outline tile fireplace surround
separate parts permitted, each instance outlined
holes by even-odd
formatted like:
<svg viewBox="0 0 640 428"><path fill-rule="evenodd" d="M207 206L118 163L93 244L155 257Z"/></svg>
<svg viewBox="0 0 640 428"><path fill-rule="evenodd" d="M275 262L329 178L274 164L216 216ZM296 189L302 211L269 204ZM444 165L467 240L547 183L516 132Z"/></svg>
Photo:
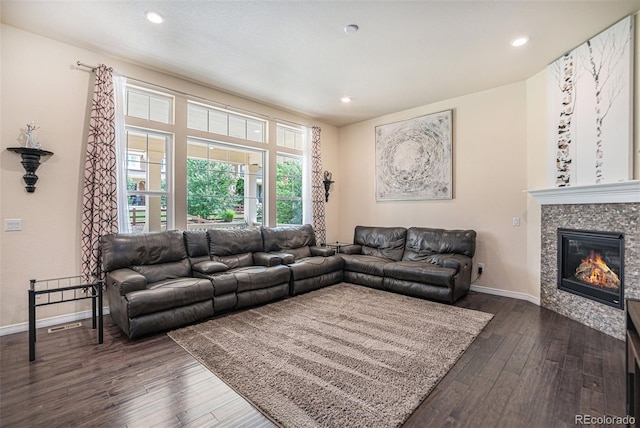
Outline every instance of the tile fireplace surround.
<svg viewBox="0 0 640 428"><path fill-rule="evenodd" d="M624 292L625 298L640 298L640 202L630 202L626 199L618 203L610 203L610 199L605 203L582 203L565 199L565 203L552 200L542 201L541 236L541 305L560 314L617 338L624 339L625 325L624 311L557 289L557 228L620 232L625 235L625 253ZM559 193L560 188L549 192ZM598 186L589 186L596 190ZM640 184L637 191L640 195ZM593 201L598 202L597 196ZM637 200L635 196L630 200Z"/></svg>

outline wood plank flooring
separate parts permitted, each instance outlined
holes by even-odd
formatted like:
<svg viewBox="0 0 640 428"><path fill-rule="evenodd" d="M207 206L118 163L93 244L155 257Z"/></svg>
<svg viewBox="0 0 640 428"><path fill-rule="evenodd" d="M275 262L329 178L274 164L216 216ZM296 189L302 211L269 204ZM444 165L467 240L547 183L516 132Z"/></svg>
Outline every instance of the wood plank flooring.
<svg viewBox="0 0 640 428"><path fill-rule="evenodd" d="M88 320L79 328L49 334L39 329L35 363L29 363L27 332L0 337L0 427L13 427L273 427L272 423L163 333L130 342L106 315L104 345L99 345ZM406 422L404 427L573 427L576 414L625 416L624 342L618 340L528 302L472 292L457 305L496 314L494 318L445 377Z"/></svg>

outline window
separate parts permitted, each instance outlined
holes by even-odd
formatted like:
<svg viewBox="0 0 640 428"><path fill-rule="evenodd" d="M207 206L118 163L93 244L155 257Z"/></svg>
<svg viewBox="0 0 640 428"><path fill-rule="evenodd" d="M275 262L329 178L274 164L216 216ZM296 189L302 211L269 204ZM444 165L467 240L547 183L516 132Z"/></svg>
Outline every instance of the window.
<svg viewBox="0 0 640 428"><path fill-rule="evenodd" d="M303 134L301 129L279 124L277 126L277 145L283 147L289 148L297 150L303 150Z"/></svg>
<svg viewBox="0 0 640 428"><path fill-rule="evenodd" d="M276 196L277 211L276 214L276 222L283 225L292 224L302 224L303 215L302 198L302 158L290 155L278 154L277 159Z"/></svg>
<svg viewBox="0 0 640 428"><path fill-rule="evenodd" d="M127 195L129 210L129 219L132 232L159 231L172 227L170 190L167 164L169 163L169 149L172 144L172 135L128 127L126 131L127 183Z"/></svg>
<svg viewBox="0 0 640 428"><path fill-rule="evenodd" d="M263 178L264 152L256 150L212 141L190 138L187 144L187 229L219 227L241 227L263 225Z"/></svg>
<svg viewBox="0 0 640 428"><path fill-rule="evenodd" d="M142 119L168 124L173 122L173 97L152 91L132 86L128 86L126 92L126 115Z"/></svg>
<svg viewBox="0 0 640 428"><path fill-rule="evenodd" d="M157 231L173 229L205 229L223 227L239 228L281 224L301 224L303 220L302 193L302 160L304 135L302 128L281 124L253 113L224 108L214 101L211 105L192 99L187 95L142 84L137 86L127 85L124 103L126 177L127 193L126 207L132 232ZM277 141L269 141L270 129L274 129L273 138ZM181 161L179 165L174 165L174 156ZM177 189L173 183L180 183Z"/></svg>
<svg viewBox="0 0 640 428"><path fill-rule="evenodd" d="M149 232L165 230L172 225L172 217L170 208L168 204L170 203L167 170L167 165L172 139L171 135L128 127L126 131L127 153L127 196L129 208L129 223L132 232Z"/></svg>
<svg viewBox="0 0 640 428"><path fill-rule="evenodd" d="M199 130L256 142L265 142L265 136L266 122L263 120L196 103L192 102L188 102L187 125L189 129Z"/></svg>

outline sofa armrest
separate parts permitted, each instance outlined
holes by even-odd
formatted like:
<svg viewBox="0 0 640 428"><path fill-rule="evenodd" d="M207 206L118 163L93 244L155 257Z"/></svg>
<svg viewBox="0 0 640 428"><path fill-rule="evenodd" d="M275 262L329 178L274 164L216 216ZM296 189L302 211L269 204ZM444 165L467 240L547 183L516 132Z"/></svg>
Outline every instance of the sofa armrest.
<svg viewBox="0 0 640 428"><path fill-rule="evenodd" d="M341 246L339 250L340 253L349 254L361 254L362 252L362 245L352 244L350 245Z"/></svg>
<svg viewBox="0 0 640 428"><path fill-rule="evenodd" d="M259 265L268 267L282 264L283 260L279 255L263 252L253 252L253 261L254 265Z"/></svg>
<svg viewBox="0 0 640 428"><path fill-rule="evenodd" d="M129 268L121 268L108 273L106 279L107 283L107 287L114 287L118 289L120 295L124 296L130 292L140 290L146 289L147 282L145 277L141 274Z"/></svg>
<svg viewBox="0 0 640 428"><path fill-rule="evenodd" d="M312 256L320 256L327 257L335 255L335 250L333 249L328 247L310 246L309 248Z"/></svg>
<svg viewBox="0 0 640 428"><path fill-rule="evenodd" d="M439 254L431 256L431 262L443 267L452 268L459 272L467 270L471 270L472 264L472 259L467 256L459 254Z"/></svg>
<svg viewBox="0 0 640 428"><path fill-rule="evenodd" d="M228 270L228 266L223 263L215 261L207 260L193 264L192 269L197 272L205 275L218 273L220 272L224 272Z"/></svg>

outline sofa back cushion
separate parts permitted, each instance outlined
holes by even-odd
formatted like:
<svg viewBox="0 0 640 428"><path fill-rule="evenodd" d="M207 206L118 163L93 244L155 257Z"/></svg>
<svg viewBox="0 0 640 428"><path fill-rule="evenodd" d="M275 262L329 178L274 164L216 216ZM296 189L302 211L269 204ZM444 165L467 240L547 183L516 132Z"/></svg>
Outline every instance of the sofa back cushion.
<svg viewBox="0 0 640 428"><path fill-rule="evenodd" d="M192 231L185 231L183 235L187 254L192 265L200 262L210 260L209 253L209 247L206 230L194 230Z"/></svg>
<svg viewBox="0 0 640 428"><path fill-rule="evenodd" d="M168 279L182 278L191 276L191 266L189 261L187 258L177 262L163 263L152 265L145 265L133 266L132 269L143 275L146 279L148 284Z"/></svg>
<svg viewBox="0 0 640 428"><path fill-rule="evenodd" d="M264 251L269 252L286 252L294 255L296 259L307 257L311 255L309 247L317 245L314 231L311 225L307 224L299 226L273 227L263 227L262 232L264 247Z"/></svg>
<svg viewBox="0 0 640 428"><path fill-rule="evenodd" d="M253 264L252 252L262 252L264 248L260 229L254 228L248 229L209 229L207 233L209 248L209 252L212 260L222 262L230 268L249 266Z"/></svg>
<svg viewBox="0 0 640 428"><path fill-rule="evenodd" d="M473 230L451 230L413 227L407 230L406 247L403 260L408 261L422 261L435 254L449 254L453 253L473 257L475 252L476 232Z"/></svg>
<svg viewBox="0 0 640 428"><path fill-rule="evenodd" d="M362 245L362 254L385 258L397 261L401 260L403 255L407 229L400 227L378 227L356 226L354 234L354 244Z"/></svg>
<svg viewBox="0 0 640 428"><path fill-rule="evenodd" d="M122 268L131 268L138 271L146 277L148 282L153 282L165 279L191 276L190 266L188 262L182 231L166 231L137 234L116 234L106 235L101 238L103 267L106 272Z"/></svg>

